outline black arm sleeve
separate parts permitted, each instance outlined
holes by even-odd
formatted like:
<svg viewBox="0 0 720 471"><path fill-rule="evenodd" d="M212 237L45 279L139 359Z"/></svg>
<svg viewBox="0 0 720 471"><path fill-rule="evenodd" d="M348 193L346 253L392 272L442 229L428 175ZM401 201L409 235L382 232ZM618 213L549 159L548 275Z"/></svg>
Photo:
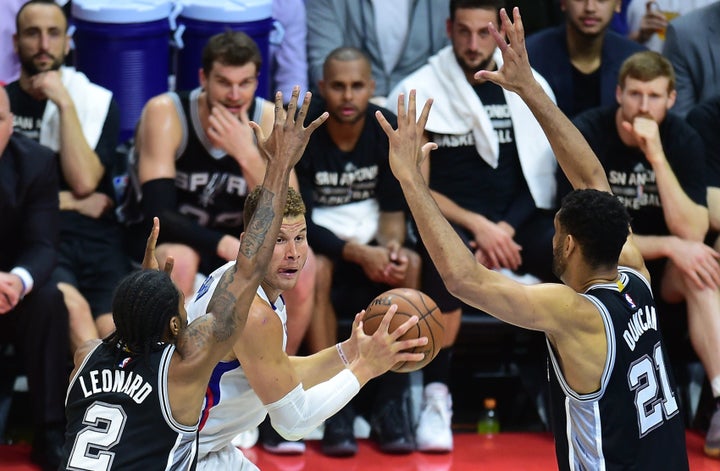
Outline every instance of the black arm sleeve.
<svg viewBox="0 0 720 471"><path fill-rule="evenodd" d="M146 233L150 230L153 216L160 218L161 228L159 243L165 242L182 243L202 252L216 253L219 241L225 234L201 226L191 219L177 212L177 199L174 180L169 178L150 180L142 185L142 210L144 219L146 223Z"/></svg>

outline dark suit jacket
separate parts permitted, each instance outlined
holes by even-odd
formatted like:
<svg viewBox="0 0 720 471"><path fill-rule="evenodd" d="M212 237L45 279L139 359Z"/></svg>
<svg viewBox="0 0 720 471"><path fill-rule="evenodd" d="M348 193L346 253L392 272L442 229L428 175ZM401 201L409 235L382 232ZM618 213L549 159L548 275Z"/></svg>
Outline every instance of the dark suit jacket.
<svg viewBox="0 0 720 471"><path fill-rule="evenodd" d="M57 247L59 235L58 169L57 160L52 151L28 138L15 133L10 138L8 145L0 157L0 271L7 272L17 266L25 268L32 276L36 286L43 284L49 279L57 261Z"/></svg>
<svg viewBox="0 0 720 471"><path fill-rule="evenodd" d="M672 63L676 74L677 99L672 111L684 117L693 106L720 93L720 2L716 2L701 8L697 9L680 16L670 23L667 30L663 53Z"/></svg>
<svg viewBox="0 0 720 471"><path fill-rule="evenodd" d="M566 114L571 115L573 108L572 101L574 92L572 79L573 75L572 65L570 61L566 37L566 24L542 30L527 39L527 48L532 67L536 70L547 80L555 95L558 107ZM607 31L604 39L601 60L601 107L616 103L615 93L618 82L618 74L623 61L632 54L647 49L643 46L611 31Z"/></svg>

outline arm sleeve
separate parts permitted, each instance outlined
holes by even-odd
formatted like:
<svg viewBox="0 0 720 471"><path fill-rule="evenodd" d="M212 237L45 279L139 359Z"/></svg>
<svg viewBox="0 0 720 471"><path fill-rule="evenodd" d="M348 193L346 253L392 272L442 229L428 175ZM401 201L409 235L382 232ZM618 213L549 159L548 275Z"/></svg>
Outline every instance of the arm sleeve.
<svg viewBox="0 0 720 471"><path fill-rule="evenodd" d="M143 218L147 225L146 230L150 231L153 216L157 216L160 220L162 227L160 241L180 243L187 245L197 250L213 253L217 252L217 245L224 234L201 226L191 219L179 213L175 209L177 205L177 198L173 179L166 178L147 181L142 186L142 206Z"/></svg>
<svg viewBox="0 0 720 471"><path fill-rule="evenodd" d="M356 377L349 369L346 368L330 379L307 390L300 384L281 399L273 403L266 405L273 427L280 435L289 440L297 440L307 435L320 425L323 421L337 412L353 398L360 391L360 385Z"/></svg>

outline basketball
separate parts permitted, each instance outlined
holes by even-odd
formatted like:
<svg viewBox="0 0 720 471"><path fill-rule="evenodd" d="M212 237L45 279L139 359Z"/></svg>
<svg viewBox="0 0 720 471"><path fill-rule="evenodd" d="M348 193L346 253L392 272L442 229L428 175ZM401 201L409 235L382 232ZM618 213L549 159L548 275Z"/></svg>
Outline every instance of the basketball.
<svg viewBox="0 0 720 471"><path fill-rule="evenodd" d="M434 359L442 346L444 331L444 321L436 304L429 296L418 290L407 288L394 288L379 295L367 306L363 319L363 330L368 335L372 335L377 329L387 310L392 304L396 304L398 308L391 321L388 331L391 332L415 314L419 319L418 323L410 328L399 340L404 340L418 338L424 336L428 338L428 344L408 350L414 353L425 353L424 359L418 362L399 362L390 369L395 372L411 372L422 368Z"/></svg>

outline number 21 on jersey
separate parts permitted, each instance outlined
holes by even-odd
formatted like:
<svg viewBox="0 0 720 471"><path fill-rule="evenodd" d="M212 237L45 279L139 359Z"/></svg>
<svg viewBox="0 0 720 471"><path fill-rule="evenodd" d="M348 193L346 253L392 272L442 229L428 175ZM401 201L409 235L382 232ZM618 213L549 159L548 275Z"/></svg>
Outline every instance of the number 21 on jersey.
<svg viewBox="0 0 720 471"><path fill-rule="evenodd" d="M637 413L640 438L664 423L663 422L678 413L679 409L674 392L670 386L669 379L660 343L658 341L653 350L653 356L645 355L631 364L628 373L628 383L631 390L635 391L635 405Z"/></svg>

